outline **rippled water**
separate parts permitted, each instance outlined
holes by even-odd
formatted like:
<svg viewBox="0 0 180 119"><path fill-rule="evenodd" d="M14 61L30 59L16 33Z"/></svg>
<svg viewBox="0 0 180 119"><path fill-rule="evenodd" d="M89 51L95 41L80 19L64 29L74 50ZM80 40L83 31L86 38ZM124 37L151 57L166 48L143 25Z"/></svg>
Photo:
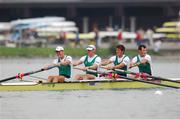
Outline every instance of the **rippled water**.
<svg viewBox="0 0 180 119"><path fill-rule="evenodd" d="M0 92L0 119L59 119L118 119L179 119L180 115L180 90L172 89L161 89L131 90L97 90L93 91L89 90L63 91L38 91L16 92ZM52 59L0 59L0 74L1 78L6 78L10 76L14 76L17 72L28 72L32 70L37 70L50 63ZM168 77L179 77L180 67L180 61L154 61L153 71L155 76L156 75ZM57 69L54 69L36 74L36 76L42 77L46 78L48 75L57 73ZM155 93L157 90L163 94L159 94ZM29 81L30 77L24 77ZM73 71L76 73L78 71Z"/></svg>
<svg viewBox="0 0 180 119"><path fill-rule="evenodd" d="M37 119L41 118L46 119L73 119L71 118L80 119L124 119L179 119L180 113L180 90L170 90L168 89L164 90L160 90L164 93L161 95L155 95L155 89L151 90L110 90L88 91L45 91L37 92L39 91L33 92L0 92L0 115L1 119Z"/></svg>

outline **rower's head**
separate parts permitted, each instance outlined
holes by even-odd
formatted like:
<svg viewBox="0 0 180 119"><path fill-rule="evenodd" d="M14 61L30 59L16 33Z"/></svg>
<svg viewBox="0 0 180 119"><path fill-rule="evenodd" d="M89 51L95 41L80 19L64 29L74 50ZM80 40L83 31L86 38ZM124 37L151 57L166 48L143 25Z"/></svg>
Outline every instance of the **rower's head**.
<svg viewBox="0 0 180 119"><path fill-rule="evenodd" d="M116 52L117 56L122 57L125 51L125 49L124 45L117 45L116 48Z"/></svg>
<svg viewBox="0 0 180 119"><path fill-rule="evenodd" d="M142 57L144 57L147 53L147 49L145 45L140 45L138 48L139 55Z"/></svg>
<svg viewBox="0 0 180 119"><path fill-rule="evenodd" d="M63 58L64 56L64 48L60 46L57 46L55 50L58 57Z"/></svg>
<svg viewBox="0 0 180 119"><path fill-rule="evenodd" d="M96 51L96 47L93 45L88 45L86 49L89 56L93 56L94 55Z"/></svg>

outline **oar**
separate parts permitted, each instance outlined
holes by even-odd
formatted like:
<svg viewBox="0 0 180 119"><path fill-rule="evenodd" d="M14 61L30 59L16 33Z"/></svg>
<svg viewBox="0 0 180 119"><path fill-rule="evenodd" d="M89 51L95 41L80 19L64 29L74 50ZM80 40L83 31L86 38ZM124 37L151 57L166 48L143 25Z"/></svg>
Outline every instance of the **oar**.
<svg viewBox="0 0 180 119"><path fill-rule="evenodd" d="M15 76L10 77L5 79L0 80L0 84L2 82L8 81L13 79L20 78L24 76L31 75L29 74L34 74L40 72L51 69L55 67L57 67L57 65L52 65L54 66L50 66L46 68L42 68L38 70L25 73L20 73Z"/></svg>
<svg viewBox="0 0 180 119"><path fill-rule="evenodd" d="M150 81L144 80L140 80L135 78L131 78L123 76L120 76L120 78L123 78L128 80L140 82L150 84L156 85L160 86L173 88L178 89L180 88L180 87L168 85L159 83L155 83Z"/></svg>
<svg viewBox="0 0 180 119"><path fill-rule="evenodd" d="M160 77L153 76L144 74L146 77L158 79L171 82L176 83L180 83L179 81L169 79ZM143 74L133 72L129 71L127 71L119 69L115 69L115 71L119 71L123 73L136 75L139 74L141 77L142 75Z"/></svg>
<svg viewBox="0 0 180 119"><path fill-rule="evenodd" d="M156 85L161 86L168 87L172 88L179 89L180 87L168 85L166 84L155 83L155 82L144 80L140 80L135 78L131 78L123 76L118 76L121 78L134 81L145 83ZM115 71L119 71L121 70L119 69L115 69ZM103 68L105 67L100 67ZM113 72L115 73L117 72ZM124 73L126 73L125 71ZM124 70L123 69L123 71L124 71Z"/></svg>
<svg viewBox="0 0 180 119"><path fill-rule="evenodd" d="M180 87L168 85L166 84L155 83L150 81L135 79L137 78L131 78L123 76L119 76L119 78L121 78L133 81L137 81L138 82L150 84L157 85L159 86L172 88L179 89ZM110 72L104 72L93 70L91 70L87 69L89 70L85 70L82 68L74 67L74 69L76 69L84 71L89 71L94 73L98 73L102 74L103 73L107 74ZM109 80L112 81L117 81L118 83L118 80ZM112 71L113 70L109 71L112 72ZM99 80L98 81L99 83Z"/></svg>
<svg viewBox="0 0 180 119"><path fill-rule="evenodd" d="M94 70L90 69L86 69L78 67L74 67L72 68L77 69L83 71L87 71L92 73L105 74L110 74L108 73L113 72L113 70L106 71L106 72Z"/></svg>

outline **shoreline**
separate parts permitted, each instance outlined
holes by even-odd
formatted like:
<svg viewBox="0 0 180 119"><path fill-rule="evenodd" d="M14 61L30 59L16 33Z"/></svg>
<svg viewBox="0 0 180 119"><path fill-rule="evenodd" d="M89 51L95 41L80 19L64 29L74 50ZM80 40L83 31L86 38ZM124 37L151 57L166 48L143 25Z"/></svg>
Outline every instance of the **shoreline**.
<svg viewBox="0 0 180 119"><path fill-rule="evenodd" d="M156 60L179 60L180 62L180 54L176 55L161 55L159 56L155 55L151 55L153 61ZM56 58L56 56L48 57L35 57L37 56L33 57L22 57L18 56L12 57L11 56L7 57L0 56L0 60L3 59L52 59ZM111 57L109 56L105 57L100 57L103 59L107 59ZM73 57L73 59L77 60L77 59L81 58L78 56L77 57ZM132 57L129 58L132 59Z"/></svg>
<svg viewBox="0 0 180 119"><path fill-rule="evenodd" d="M20 58L29 59L42 59L44 58L49 59L47 58L51 59L56 57L56 54L54 53L54 49L50 48L20 48L22 49L14 48L0 48L0 59L16 59ZM173 48L171 49L159 49L161 50L157 53L151 50L148 51L148 54L150 54L152 58L153 59L157 59L162 60L166 59L167 60L172 60L172 59L176 60L180 60L180 48L178 49ZM85 50L81 48L80 49L68 48L65 51L66 54L71 56L76 59L77 59L86 54ZM108 49L99 49L97 52L97 53L102 59L106 59L112 56L115 53L112 50ZM138 51L135 49L127 49L125 53L127 55L131 58L137 55Z"/></svg>

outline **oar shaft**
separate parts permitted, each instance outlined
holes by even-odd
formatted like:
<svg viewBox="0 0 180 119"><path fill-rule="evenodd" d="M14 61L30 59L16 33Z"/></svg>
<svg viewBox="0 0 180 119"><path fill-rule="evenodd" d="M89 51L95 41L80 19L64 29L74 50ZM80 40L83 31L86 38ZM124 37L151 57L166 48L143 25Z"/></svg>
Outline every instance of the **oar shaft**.
<svg viewBox="0 0 180 119"><path fill-rule="evenodd" d="M14 77L10 77L5 79L0 80L0 83L3 82L17 78L15 77L17 76L12 76Z"/></svg>
<svg viewBox="0 0 180 119"><path fill-rule="evenodd" d="M145 75L148 76L146 77L153 78L166 81L176 83L180 83L179 81L168 79L160 77L153 76L149 75ZM129 71L127 71L119 69L114 69L117 71L123 72L123 73L136 75L137 73Z"/></svg>
<svg viewBox="0 0 180 119"><path fill-rule="evenodd" d="M172 80L160 77L153 76L149 76L147 77L158 79L170 82L176 83L180 83L180 82L176 80Z"/></svg>
<svg viewBox="0 0 180 119"><path fill-rule="evenodd" d="M179 89L180 87L168 85L159 83L155 83L151 81L141 80L139 80L135 78L131 78L123 76L120 76L120 78L122 78L134 81L145 83L156 85L161 86L173 88ZM119 69L115 69L115 71L119 71L123 73L131 74L136 75L136 73L134 72L127 71ZM171 80L169 81L168 79L169 82L174 82ZM149 76L151 75L146 75ZM103 68L103 67L102 66L102 68ZM179 82L178 81L178 83L179 83Z"/></svg>
<svg viewBox="0 0 180 119"><path fill-rule="evenodd" d="M38 70L25 73L23 73L23 76L25 76L36 73L40 72L51 69L55 67L58 67L56 66L49 66L51 67L47 67L46 69L43 68ZM17 78L19 76L14 76L4 79L0 80L0 83L3 82L11 80Z"/></svg>
<svg viewBox="0 0 180 119"><path fill-rule="evenodd" d="M36 73L43 71L43 69L40 69L40 70L28 72L23 74L23 76L25 76ZM13 76L2 80L0 80L0 83L3 82L11 80L17 78L17 76Z"/></svg>
<svg viewBox="0 0 180 119"><path fill-rule="evenodd" d="M108 74L112 72L115 72L111 70L107 71L99 71L91 69L87 69L85 70L84 68L74 67L74 69L82 70L83 71L87 71L92 73L103 74Z"/></svg>
<svg viewBox="0 0 180 119"><path fill-rule="evenodd" d="M133 78L129 78L124 76L120 76L120 78L122 78L130 80L144 83L156 85L161 86L168 87L172 88L179 89L180 87L168 85L159 83L155 83L150 81L140 80Z"/></svg>

